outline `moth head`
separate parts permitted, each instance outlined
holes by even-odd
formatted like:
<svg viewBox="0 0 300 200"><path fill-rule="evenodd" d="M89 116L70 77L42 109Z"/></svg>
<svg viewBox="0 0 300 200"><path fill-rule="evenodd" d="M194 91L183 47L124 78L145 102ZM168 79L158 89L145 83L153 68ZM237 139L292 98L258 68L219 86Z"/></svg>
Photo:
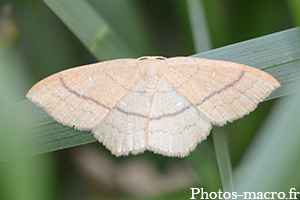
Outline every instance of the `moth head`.
<svg viewBox="0 0 300 200"><path fill-rule="evenodd" d="M140 57L136 60L143 61L148 61L163 60L167 60L167 58L162 56L143 56L141 57Z"/></svg>

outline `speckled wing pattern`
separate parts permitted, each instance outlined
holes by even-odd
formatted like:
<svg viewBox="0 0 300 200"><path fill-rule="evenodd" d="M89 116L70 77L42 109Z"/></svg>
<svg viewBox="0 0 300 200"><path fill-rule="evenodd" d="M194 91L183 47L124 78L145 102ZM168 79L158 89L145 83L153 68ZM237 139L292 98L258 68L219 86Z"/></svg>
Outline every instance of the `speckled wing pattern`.
<svg viewBox="0 0 300 200"><path fill-rule="evenodd" d="M27 95L28 98L40 106L57 121L80 130L90 130L98 140L104 144L116 156L140 153L147 149L163 155L183 157L195 148L197 144L206 138L211 129L211 124L223 125L247 114L256 108L257 104L261 101L280 85L272 76L258 69L235 63L197 58L179 57L167 59L163 57L143 57L139 59L121 59L83 66L63 71L53 75L41 81L31 88Z"/></svg>

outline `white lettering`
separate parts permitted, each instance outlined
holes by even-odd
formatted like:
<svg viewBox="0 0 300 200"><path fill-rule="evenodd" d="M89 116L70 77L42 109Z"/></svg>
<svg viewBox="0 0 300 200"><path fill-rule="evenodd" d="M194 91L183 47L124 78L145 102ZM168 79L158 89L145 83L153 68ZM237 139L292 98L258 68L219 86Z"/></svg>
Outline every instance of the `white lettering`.
<svg viewBox="0 0 300 200"><path fill-rule="evenodd" d="M197 194L201 193L200 192L200 189L198 188L189 188L192 190L192 197L189 199L195 199L194 195ZM195 189L198 191L196 192L195 193Z"/></svg>
<svg viewBox="0 0 300 200"><path fill-rule="evenodd" d="M295 188L291 188L289 192L290 196L289 200L290 199L297 199L296 196L298 192L292 192L293 190L297 190ZM293 193L293 198L292 196Z"/></svg>
<svg viewBox="0 0 300 200"><path fill-rule="evenodd" d="M244 199L252 199L256 199L256 193L254 192L244 192ZM249 197L247 198L247 194L249 194ZM254 197L252 198L252 194L251 196L252 193Z"/></svg>
<svg viewBox="0 0 300 200"><path fill-rule="evenodd" d="M217 197L217 193L216 192L212 192L209 194L209 198L212 199L216 199ZM214 197L211 196L214 195Z"/></svg>
<svg viewBox="0 0 300 200"><path fill-rule="evenodd" d="M285 193L283 192L279 192L277 196L279 199L284 199L285 197ZM282 193L282 197L280 196Z"/></svg>
<svg viewBox="0 0 300 200"><path fill-rule="evenodd" d="M226 199L230 199L231 197L231 193L229 192L224 192L223 196L225 200Z"/></svg>
<svg viewBox="0 0 300 200"><path fill-rule="evenodd" d="M222 193L223 193L220 188L218 192L218 198L220 199L224 199L222 197Z"/></svg>
<svg viewBox="0 0 300 200"><path fill-rule="evenodd" d="M267 194L270 194L270 192L265 192L264 195L264 199L270 199L270 197L267 197Z"/></svg>
<svg viewBox="0 0 300 200"><path fill-rule="evenodd" d="M190 199L196 199L196 194L199 200L200 199L217 199L221 200L226 199L224 200L231 199L236 199L239 197L243 197L243 199L298 199L297 196L300 192L296 192L296 188L290 188L289 193L289 198L286 198L286 193L284 192L244 192L241 194L236 193L238 192L224 192L220 189L216 192L204 192L204 188L190 188L192 192L192 195Z"/></svg>
<svg viewBox="0 0 300 200"><path fill-rule="evenodd" d="M257 195L257 199L263 199L263 193L262 192L258 192Z"/></svg>
<svg viewBox="0 0 300 200"><path fill-rule="evenodd" d="M205 199L209 199L208 196L208 192L204 192L203 188L201 188L201 198L199 199L204 199L203 195L205 194L206 195Z"/></svg>
<svg viewBox="0 0 300 200"><path fill-rule="evenodd" d="M272 196L271 200L272 199L276 199L274 197L274 194L277 194L277 192L271 192Z"/></svg>
<svg viewBox="0 0 300 200"><path fill-rule="evenodd" d="M237 192L233 192L232 195L232 199L237 199L238 195L237 196Z"/></svg>

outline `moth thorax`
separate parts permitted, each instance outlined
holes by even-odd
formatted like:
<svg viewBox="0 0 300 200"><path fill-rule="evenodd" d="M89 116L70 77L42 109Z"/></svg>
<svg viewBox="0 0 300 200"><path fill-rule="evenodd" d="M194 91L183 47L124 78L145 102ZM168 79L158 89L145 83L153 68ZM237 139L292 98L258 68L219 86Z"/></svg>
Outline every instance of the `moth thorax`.
<svg viewBox="0 0 300 200"><path fill-rule="evenodd" d="M161 66L158 65L157 60L147 60L149 61L145 62L144 68L144 72L143 77L145 89L147 93L151 96L158 90L161 76Z"/></svg>

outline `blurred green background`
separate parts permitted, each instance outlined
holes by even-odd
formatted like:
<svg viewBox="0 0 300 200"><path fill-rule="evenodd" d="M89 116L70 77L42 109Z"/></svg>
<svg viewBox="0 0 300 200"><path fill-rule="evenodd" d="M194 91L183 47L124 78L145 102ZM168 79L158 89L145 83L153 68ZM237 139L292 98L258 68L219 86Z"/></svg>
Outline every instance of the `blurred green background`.
<svg viewBox="0 0 300 200"><path fill-rule="evenodd" d="M142 155L117 158L112 155L98 142L28 157L23 157L28 154L22 148L26 142L30 143L30 139L20 134L27 117L16 108L16 102L23 101L28 90L38 81L56 72L73 67L121 57L137 57L147 55L161 55L166 57L181 56L188 56L215 48L221 47L292 28L297 24L297 1L271 0L198 0L98 0L74 1L64 0L26 1L22 0L2 1L0 3L1 15L0 20L1 60L0 65L1 91L1 127L0 140L10 148L0 146L0 153L7 155L11 160L0 163L0 199L151 199L191 199L191 187L203 188L207 192L222 190L221 180L211 137L197 147L196 151L184 159L168 158L148 152ZM292 102L297 102L297 95L293 100L288 99L285 104L276 100L265 101L251 114L225 127L232 166L234 175L229 175L231 180L246 183L241 187L234 187L241 191L245 188L258 189L251 186L256 180L247 180L251 175L244 168L238 168L242 158L247 164L247 156L260 155L248 153L245 157L245 152L260 128L263 122L274 120L269 113L274 107L282 104L293 106ZM286 188L295 187L300 193L300 186L298 164L299 150L290 144L294 149L285 152L291 160L278 161L283 169L287 171L295 170L293 174L276 174L271 158L268 165L261 166L265 170L274 171L269 177L278 177L267 181L262 177L259 183L267 185L273 181L282 182L275 187L267 186L263 189L273 189L277 191L290 191ZM291 107L284 119L295 116L280 127L293 122L298 126L297 107ZM200 29L200 38L194 34L197 27L190 19L199 17ZM290 126L290 133L299 133L299 128ZM282 143L277 147L285 159L284 150L280 151ZM10 149L9 152L1 152L1 149ZM87 12L91 7L94 13ZM78 17L72 20L71 14ZM243 169L248 173L243 176ZM93 31L98 34L92 36ZM293 156L288 152L294 152ZM240 174L234 170L240 170ZM292 184L288 181L293 179Z"/></svg>

